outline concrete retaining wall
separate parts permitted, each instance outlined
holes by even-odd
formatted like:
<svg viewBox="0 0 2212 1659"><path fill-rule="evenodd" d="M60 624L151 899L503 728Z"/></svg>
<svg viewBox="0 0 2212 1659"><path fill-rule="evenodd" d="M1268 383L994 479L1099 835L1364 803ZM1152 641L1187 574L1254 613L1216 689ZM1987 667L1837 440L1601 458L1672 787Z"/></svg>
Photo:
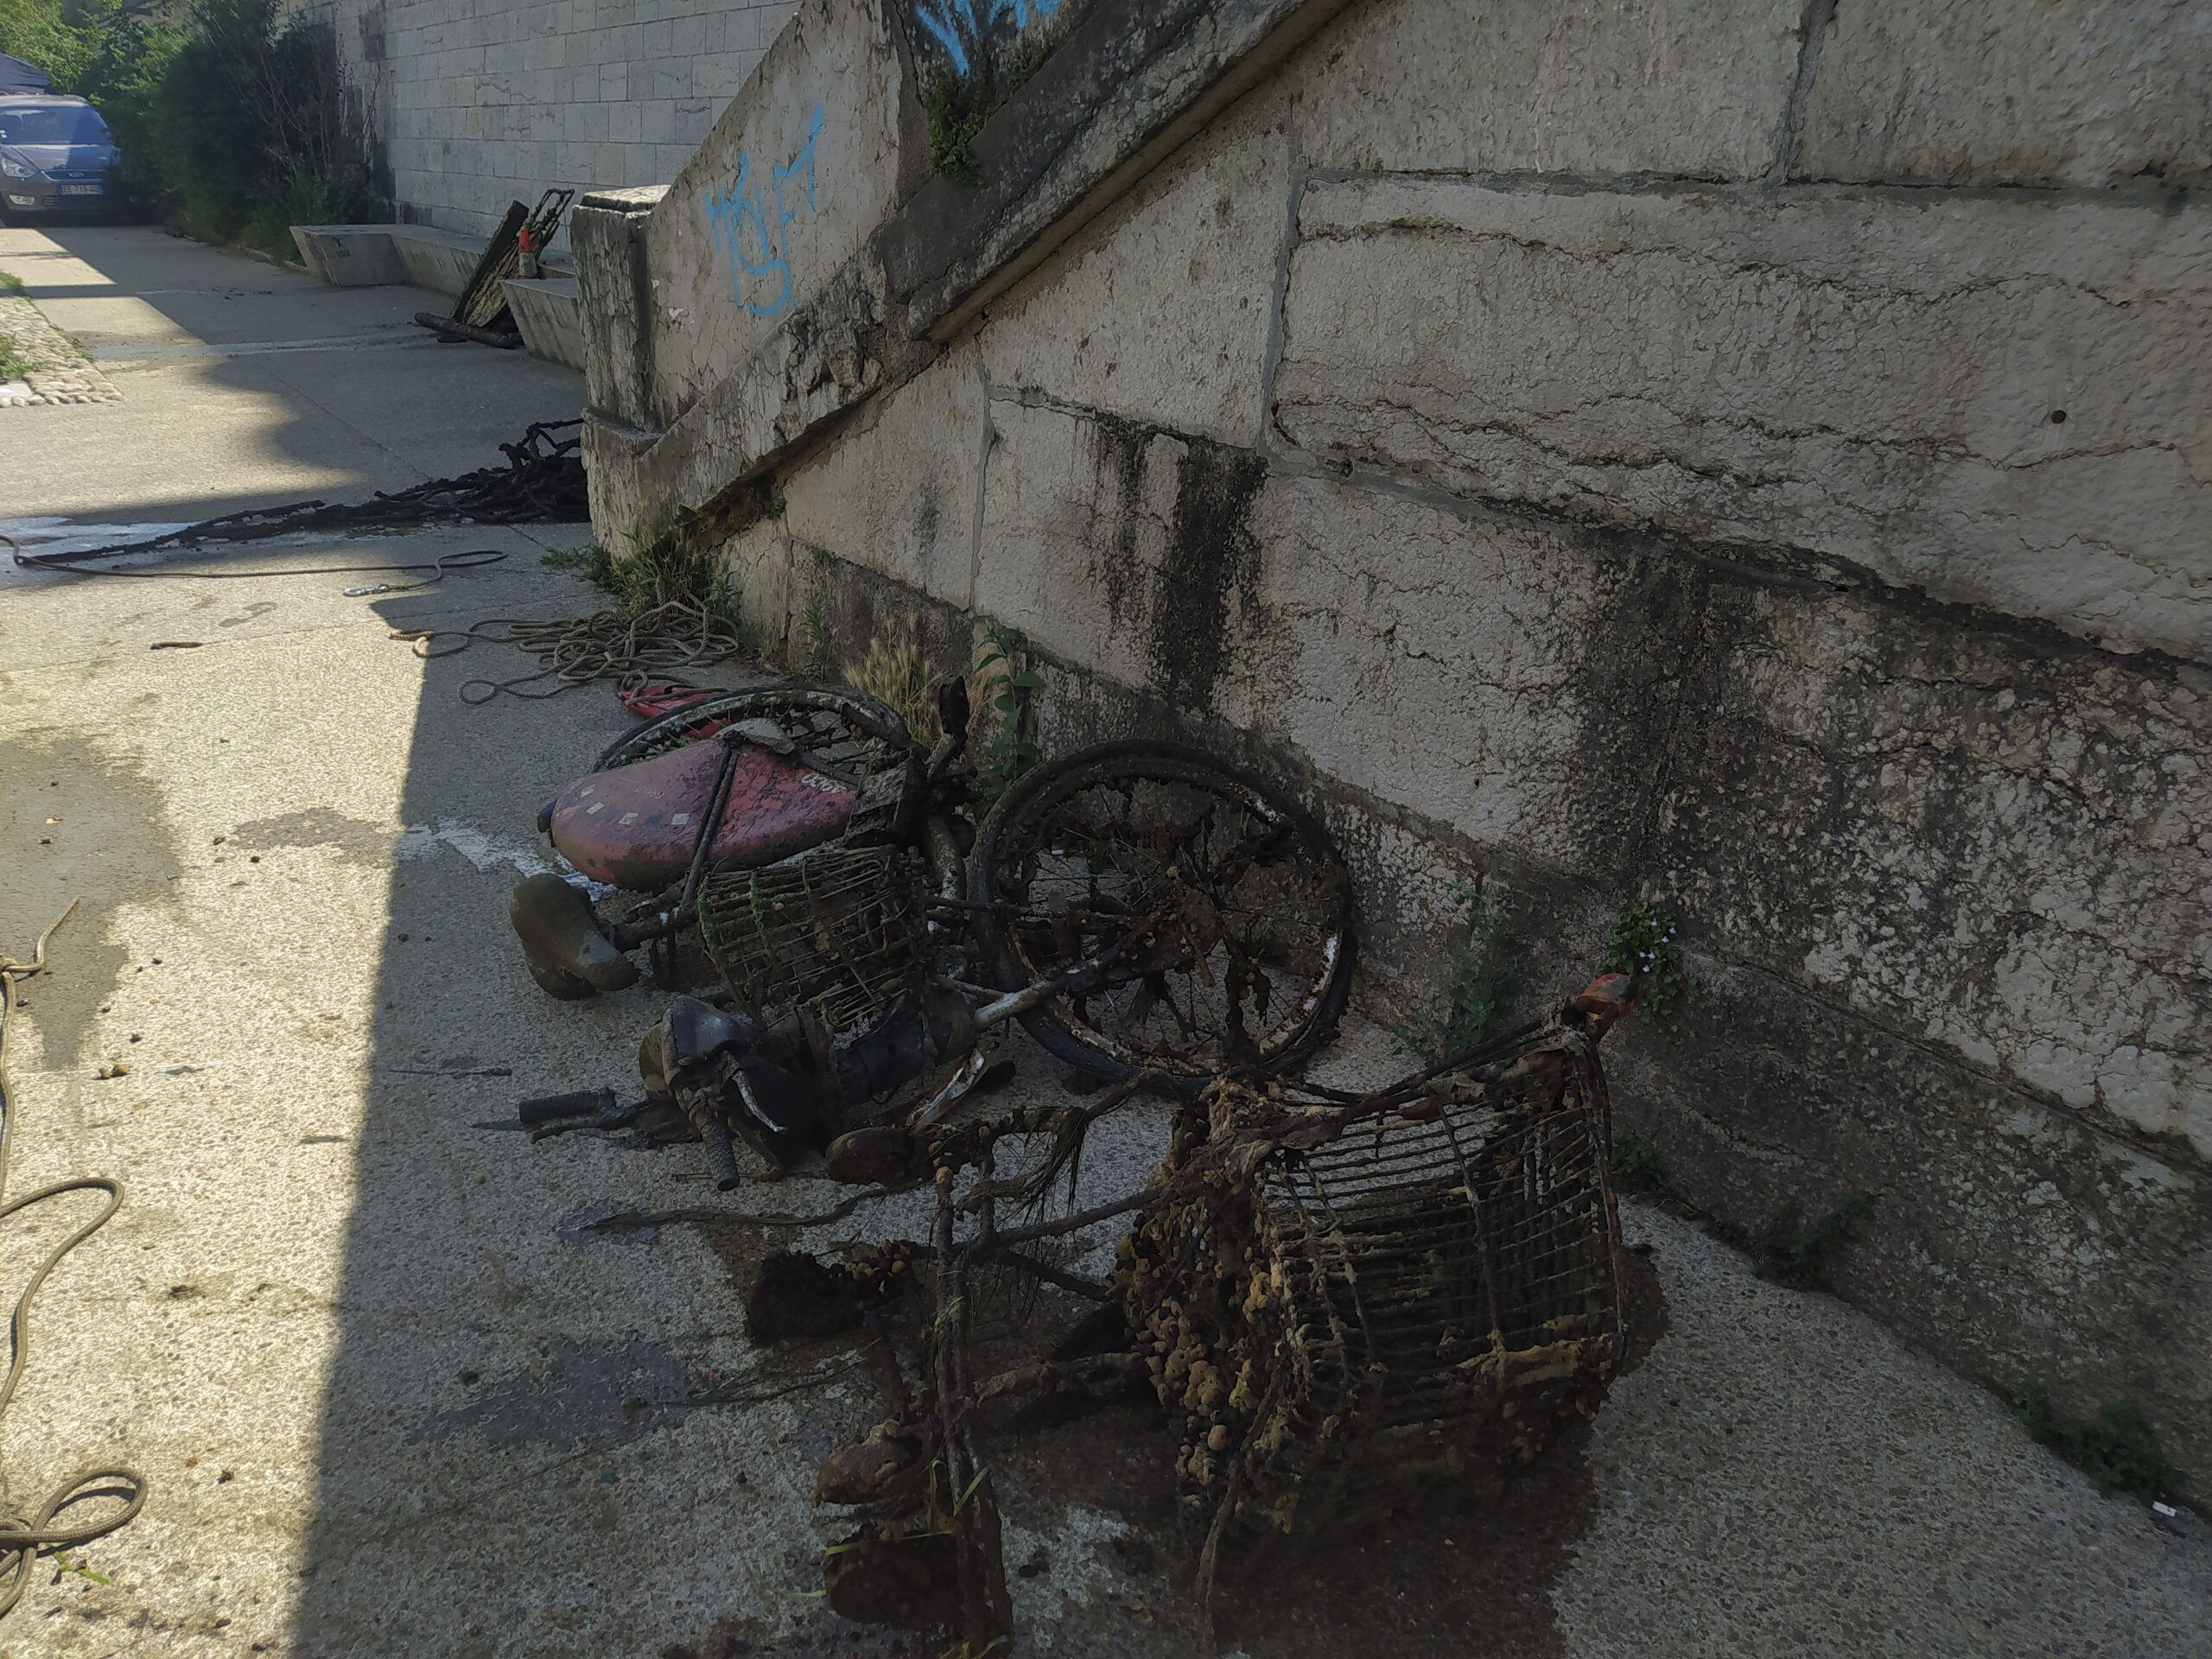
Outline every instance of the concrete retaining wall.
<svg viewBox="0 0 2212 1659"><path fill-rule="evenodd" d="M1223 50L1208 67L1117 79L1109 48L1147 26L1135 7L1096 0L976 144L985 162L970 205L976 238L938 258L979 301L899 263L948 181L917 182L915 137L873 105L868 179L806 226L822 300L763 321L702 262L696 194L602 207L578 276L610 346L593 375L595 515L607 536L770 478L783 505L729 543L766 634L795 644L811 607L851 650L906 613L948 666L986 619L1021 631L1051 681L1039 715L1052 746L1133 727L1182 729L1307 779L1353 858L1368 923L1369 996L1402 1003L1440 976L1450 875L1478 871L1510 894L1541 995L1586 973L1618 904L1647 895L1680 915L1700 990L1677 1031L1635 1029L1618 1052L1619 1109L1696 1201L1755 1229L1790 1203L1815 1216L1864 1192L1873 1210L1837 1271L1840 1288L1997 1387L2045 1382L2069 1411L2134 1399L2200 1479L2212 1465L2212 552L2206 541L2212 301L2206 277L2212 29L2154 0L1948 7L1732 0L1708 6L1365 0L1337 17L1220 1L1185 32L1268 31L1294 51ZM1045 213L999 204L1070 85L1089 87L1081 133L1107 160ZM863 37L849 18L840 86L913 77L910 26ZM670 308L711 349L672 351ZM977 262L1027 272L995 293Z"/></svg>
<svg viewBox="0 0 2212 1659"><path fill-rule="evenodd" d="M548 187L613 188L667 181L683 166L796 7L791 0L295 0L289 10L333 22L350 84L364 94L387 153L393 199L403 219L488 237L512 199L533 203Z"/></svg>

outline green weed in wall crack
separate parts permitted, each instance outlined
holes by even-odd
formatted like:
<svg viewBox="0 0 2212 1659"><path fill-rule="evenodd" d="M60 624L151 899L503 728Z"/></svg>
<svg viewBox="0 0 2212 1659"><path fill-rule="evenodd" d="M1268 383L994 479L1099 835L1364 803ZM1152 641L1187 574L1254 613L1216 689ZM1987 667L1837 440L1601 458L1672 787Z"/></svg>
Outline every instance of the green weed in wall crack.
<svg viewBox="0 0 2212 1659"><path fill-rule="evenodd" d="M1030 48L1019 48L1002 67L984 67L970 75L940 74L928 83L924 94L930 171L937 175L969 184L981 181L981 171L971 144L986 124L1034 73L1043 55Z"/></svg>
<svg viewBox="0 0 2212 1659"><path fill-rule="evenodd" d="M1657 1199L1677 1200L1666 1166L1655 1145L1624 1131L1614 1132L1609 1161L1615 1185L1619 1190Z"/></svg>
<svg viewBox="0 0 2212 1659"><path fill-rule="evenodd" d="M1641 976L1638 1014L1671 1033L1679 1031L1679 1016L1694 993L1694 982L1685 968L1682 950L1676 942L1677 920L1647 899L1635 899L1623 906L1614 920L1599 963L1601 971Z"/></svg>
<svg viewBox="0 0 2212 1659"><path fill-rule="evenodd" d="M1797 1289L1826 1288L1829 1266L1844 1246L1856 1239L1855 1224L1872 1212L1872 1202L1867 1195L1855 1192L1826 1215L1808 1224L1804 1219L1802 1205L1794 1198L1786 1202L1746 1245L1761 1276Z"/></svg>
<svg viewBox="0 0 2212 1659"><path fill-rule="evenodd" d="M742 618L740 593L718 547L704 536L680 526L639 541L628 555L618 556L601 543L547 552L540 561L544 567L581 575L612 597L614 609L625 617L635 617L675 601L686 601L701 607L738 637L745 654L758 654L753 628Z"/></svg>
<svg viewBox="0 0 2212 1659"><path fill-rule="evenodd" d="M612 592L613 581L613 557L601 543L594 543L584 546L549 550L541 556L540 563L543 568L581 576L605 590Z"/></svg>
<svg viewBox="0 0 2212 1659"><path fill-rule="evenodd" d="M1043 677L1024 664L1021 637L1012 629L995 625L985 630L984 643L969 673L971 700L982 703L983 729L974 753L974 791L979 813L995 803L1020 776L1038 762L1040 752L1030 734L1033 728L1033 699L1046 684Z"/></svg>
<svg viewBox="0 0 2212 1659"><path fill-rule="evenodd" d="M821 682L835 679L837 667L836 645L826 608L820 601L809 602L802 616L803 654L801 671L807 679Z"/></svg>
<svg viewBox="0 0 2212 1659"><path fill-rule="evenodd" d="M986 113L974 103L964 83L949 75L934 81L925 92L925 105L929 140L928 160L931 174L969 184L978 181L981 175L969 146L983 124Z"/></svg>
<svg viewBox="0 0 2212 1659"><path fill-rule="evenodd" d="M1456 880L1451 889L1459 940L1446 957L1442 983L1428 1008L1394 1028L1400 1039L1431 1065L1479 1044L1499 1030L1521 984L1503 908L1481 880Z"/></svg>

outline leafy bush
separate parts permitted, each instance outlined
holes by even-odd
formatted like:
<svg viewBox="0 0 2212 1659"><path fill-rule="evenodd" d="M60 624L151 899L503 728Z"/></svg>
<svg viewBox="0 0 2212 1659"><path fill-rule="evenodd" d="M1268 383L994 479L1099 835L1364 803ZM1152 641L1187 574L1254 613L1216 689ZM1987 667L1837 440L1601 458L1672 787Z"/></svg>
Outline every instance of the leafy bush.
<svg viewBox="0 0 2212 1659"><path fill-rule="evenodd" d="M156 212L165 207L171 194L155 121L156 102L162 82L183 36L122 10L119 5L113 10L111 22L102 29L99 46L76 89L101 111L122 153L122 175L126 186L141 203Z"/></svg>
<svg viewBox="0 0 2212 1659"><path fill-rule="evenodd" d="M289 224L384 219L390 209L375 188L377 160L365 114L346 92L330 25L307 19L281 20L279 0L193 0L181 30L151 21L122 0L70 0L65 15L62 0L0 0L0 50L43 67L60 89L86 97L103 112L123 153L125 181L140 199L195 236L221 244L238 240L289 251Z"/></svg>
<svg viewBox="0 0 2212 1659"><path fill-rule="evenodd" d="M182 228L203 239L284 248L289 224L379 220L389 214L375 189L373 149L342 84L334 35L328 25L302 18L278 28L276 0L196 0L189 34L168 65L154 101L154 143Z"/></svg>
<svg viewBox="0 0 2212 1659"><path fill-rule="evenodd" d="M217 243L232 240L266 201L267 155L272 135L251 67L263 48L271 0L205 0L194 10L192 33L179 48L155 96L153 118L157 146L179 224L193 235Z"/></svg>

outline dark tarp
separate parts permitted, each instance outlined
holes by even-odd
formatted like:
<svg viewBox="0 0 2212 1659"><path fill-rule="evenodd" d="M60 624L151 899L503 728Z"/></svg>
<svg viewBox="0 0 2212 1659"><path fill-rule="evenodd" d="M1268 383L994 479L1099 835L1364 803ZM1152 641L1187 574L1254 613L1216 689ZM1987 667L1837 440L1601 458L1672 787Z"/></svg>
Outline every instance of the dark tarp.
<svg viewBox="0 0 2212 1659"><path fill-rule="evenodd" d="M0 95L13 93L52 94L55 89L50 79L41 69L13 57L0 54Z"/></svg>

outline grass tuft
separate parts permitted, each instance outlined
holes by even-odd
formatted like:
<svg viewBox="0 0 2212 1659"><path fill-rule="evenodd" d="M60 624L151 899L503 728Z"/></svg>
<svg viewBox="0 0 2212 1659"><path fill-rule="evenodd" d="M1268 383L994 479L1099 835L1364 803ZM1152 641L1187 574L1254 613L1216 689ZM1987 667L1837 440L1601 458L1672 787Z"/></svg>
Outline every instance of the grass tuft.
<svg viewBox="0 0 2212 1659"><path fill-rule="evenodd" d="M580 575L609 595L614 610L626 618L640 615L668 603L683 600L700 604L753 649L753 630L742 616L740 593L717 545L702 537L673 528L640 543L630 556L619 557L601 543L548 551L540 558L543 567Z"/></svg>
<svg viewBox="0 0 2212 1659"><path fill-rule="evenodd" d="M20 379L27 374L29 365L4 332L0 332L0 381ZM28 289L22 279L5 270L0 270L0 292L19 297L28 297Z"/></svg>
<svg viewBox="0 0 2212 1659"><path fill-rule="evenodd" d="M2014 1412L2032 1439L2055 1451L2090 1477L2102 1492L2123 1491L2145 1503L2170 1497L2176 1485L2176 1471L2165 1459L2148 1421L2138 1408L2124 1402L2107 1402L2094 1421L2061 1418L2053 1409L2047 1388L2029 1385L2013 1399Z"/></svg>
<svg viewBox="0 0 2212 1659"><path fill-rule="evenodd" d="M806 678L818 682L832 680L836 675L837 663L834 636L824 605L819 600L809 603L802 616L803 653L801 670Z"/></svg>
<svg viewBox="0 0 2212 1659"><path fill-rule="evenodd" d="M902 718L914 741L928 747L940 736L932 689L937 672L919 644L914 619L909 617L874 634L861 658L846 664L845 678L849 684L888 706Z"/></svg>
<svg viewBox="0 0 2212 1659"><path fill-rule="evenodd" d="M1803 1204L1795 1198L1785 1200L1764 1225L1754 1230L1715 1215L1688 1199L1675 1185L1656 1146L1630 1133L1614 1131L1608 1163L1616 1189L1642 1197L1698 1224L1710 1236L1749 1256L1758 1276L1801 1290L1827 1289L1830 1268L1844 1248L1857 1238L1856 1225L1872 1212L1872 1201L1866 1193L1853 1193L1821 1217L1807 1223Z"/></svg>

